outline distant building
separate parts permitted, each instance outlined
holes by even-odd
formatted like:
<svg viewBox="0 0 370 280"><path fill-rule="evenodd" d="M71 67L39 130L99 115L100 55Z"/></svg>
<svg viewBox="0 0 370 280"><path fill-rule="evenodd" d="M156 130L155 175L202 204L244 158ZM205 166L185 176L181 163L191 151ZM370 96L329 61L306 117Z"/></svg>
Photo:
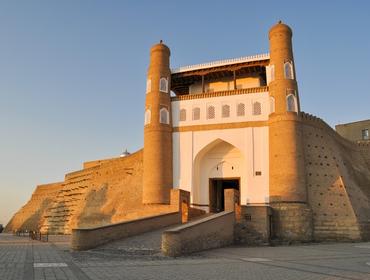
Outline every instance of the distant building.
<svg viewBox="0 0 370 280"><path fill-rule="evenodd" d="M343 124L339 124L335 126L335 128L338 134L339 134L343 137L351 141L370 141L370 118L369 120L365 120L359 121Z"/></svg>

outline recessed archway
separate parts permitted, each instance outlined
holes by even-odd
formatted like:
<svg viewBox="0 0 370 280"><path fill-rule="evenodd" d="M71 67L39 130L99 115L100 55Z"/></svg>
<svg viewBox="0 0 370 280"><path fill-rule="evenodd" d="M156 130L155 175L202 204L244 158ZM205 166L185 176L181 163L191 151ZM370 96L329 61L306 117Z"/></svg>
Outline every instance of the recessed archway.
<svg viewBox="0 0 370 280"><path fill-rule="evenodd" d="M192 202L194 206L199 206L208 211L210 210L210 202L212 199L212 189L214 182L221 182L230 180L234 180L238 181L238 185L237 189L241 189L243 173L242 171L244 166L244 157L241 151L233 145L221 139L217 139L202 149L195 158L194 163L194 171L192 195Z"/></svg>

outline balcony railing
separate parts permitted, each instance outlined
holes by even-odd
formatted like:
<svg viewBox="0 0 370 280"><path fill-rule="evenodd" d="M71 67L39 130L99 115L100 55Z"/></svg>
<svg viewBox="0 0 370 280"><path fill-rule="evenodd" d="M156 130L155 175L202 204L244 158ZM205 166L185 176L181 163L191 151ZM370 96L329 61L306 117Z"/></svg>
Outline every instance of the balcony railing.
<svg viewBox="0 0 370 280"><path fill-rule="evenodd" d="M249 94L263 92L268 92L269 88L268 86L261 86L263 87L258 87L242 89L230 90L225 91L211 92L195 94L182 95L176 96L171 98L171 101L178 101L187 100L198 99L215 97L236 95Z"/></svg>

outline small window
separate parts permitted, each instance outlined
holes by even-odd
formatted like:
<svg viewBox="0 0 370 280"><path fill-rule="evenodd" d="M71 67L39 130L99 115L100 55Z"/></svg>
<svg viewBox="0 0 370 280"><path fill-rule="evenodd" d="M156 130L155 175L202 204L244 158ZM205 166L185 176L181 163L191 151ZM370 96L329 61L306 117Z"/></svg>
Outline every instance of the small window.
<svg viewBox="0 0 370 280"><path fill-rule="evenodd" d="M245 104L243 103L238 103L237 106L237 116L245 116Z"/></svg>
<svg viewBox="0 0 370 280"><path fill-rule="evenodd" d="M286 97L287 107L287 111L290 112L295 112L299 111L297 109L297 103L295 95L291 94L290 94Z"/></svg>
<svg viewBox="0 0 370 280"><path fill-rule="evenodd" d="M208 106L207 111L207 119L214 119L215 117L215 107L211 105L212 106Z"/></svg>
<svg viewBox="0 0 370 280"><path fill-rule="evenodd" d="M168 93L168 82L167 78L162 77L160 80L160 86L159 90L162 92Z"/></svg>
<svg viewBox="0 0 370 280"><path fill-rule="evenodd" d="M149 93L151 90L151 79L149 79L151 78L147 79L146 89L146 93Z"/></svg>
<svg viewBox="0 0 370 280"><path fill-rule="evenodd" d="M193 115L193 120L199 120L200 118L200 109L199 107L195 107L194 109L193 107L193 113L192 111Z"/></svg>
<svg viewBox="0 0 370 280"><path fill-rule="evenodd" d="M262 108L261 107L261 103L259 102L254 102L253 105L253 115L261 115Z"/></svg>
<svg viewBox="0 0 370 280"><path fill-rule="evenodd" d="M180 112L180 119L179 117L180 121L186 121L186 109L181 109Z"/></svg>
<svg viewBox="0 0 370 280"><path fill-rule="evenodd" d="M222 108L222 117L225 118L230 117L230 106L228 105L223 105Z"/></svg>
<svg viewBox="0 0 370 280"><path fill-rule="evenodd" d="M266 66L266 74L267 84L268 84L273 81L274 81L275 77L274 69L274 65L269 65L271 66Z"/></svg>
<svg viewBox="0 0 370 280"><path fill-rule="evenodd" d="M370 138L369 133L369 129L363 129L362 132L362 140L369 140Z"/></svg>
<svg viewBox="0 0 370 280"><path fill-rule="evenodd" d="M271 96L270 99L270 113L274 113L275 111L275 98Z"/></svg>
<svg viewBox="0 0 370 280"><path fill-rule="evenodd" d="M292 62L290 61L288 61L284 63L284 74L286 79L294 79L294 75Z"/></svg>
<svg viewBox="0 0 370 280"><path fill-rule="evenodd" d="M145 111L144 124L145 125L146 125L150 124L151 120L151 111L152 110L148 109Z"/></svg>
<svg viewBox="0 0 370 280"><path fill-rule="evenodd" d="M160 123L165 124L169 124L169 112L167 108L163 107L160 110Z"/></svg>

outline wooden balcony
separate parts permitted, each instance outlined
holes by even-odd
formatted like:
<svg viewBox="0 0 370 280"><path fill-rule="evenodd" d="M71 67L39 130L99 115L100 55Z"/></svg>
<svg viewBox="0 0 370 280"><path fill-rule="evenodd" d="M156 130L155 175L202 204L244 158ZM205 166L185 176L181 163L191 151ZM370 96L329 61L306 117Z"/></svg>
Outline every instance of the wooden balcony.
<svg viewBox="0 0 370 280"><path fill-rule="evenodd" d="M242 89L231 90L225 91L211 92L195 94L179 95L180 96L171 97L171 101L178 101L187 100L198 99L216 97L224 96L239 95L256 93L263 92L268 92L269 89L268 86L261 86L263 87L258 87Z"/></svg>

